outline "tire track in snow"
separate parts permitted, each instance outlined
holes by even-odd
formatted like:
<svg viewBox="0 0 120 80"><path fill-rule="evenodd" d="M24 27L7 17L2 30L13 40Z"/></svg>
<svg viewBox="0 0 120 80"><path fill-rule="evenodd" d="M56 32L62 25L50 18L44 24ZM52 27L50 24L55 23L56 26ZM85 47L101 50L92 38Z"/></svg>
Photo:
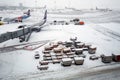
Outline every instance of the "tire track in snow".
<svg viewBox="0 0 120 80"><path fill-rule="evenodd" d="M114 31L107 28L103 27L99 25L96 26L92 28L101 33L102 33L102 34L114 39L118 41L120 41L120 34Z"/></svg>

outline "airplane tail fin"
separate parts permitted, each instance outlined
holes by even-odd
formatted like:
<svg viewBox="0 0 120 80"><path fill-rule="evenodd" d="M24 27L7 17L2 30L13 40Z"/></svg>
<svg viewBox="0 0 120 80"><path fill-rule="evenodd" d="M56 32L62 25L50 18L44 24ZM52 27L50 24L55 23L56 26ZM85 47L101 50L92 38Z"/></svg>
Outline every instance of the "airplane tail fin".
<svg viewBox="0 0 120 80"><path fill-rule="evenodd" d="M29 16L30 16L30 10L28 10L28 11L23 14L25 14Z"/></svg>
<svg viewBox="0 0 120 80"><path fill-rule="evenodd" d="M31 16L30 15L30 10L28 10L27 15Z"/></svg>
<svg viewBox="0 0 120 80"><path fill-rule="evenodd" d="M2 21L2 17L0 17L0 21Z"/></svg>
<svg viewBox="0 0 120 80"><path fill-rule="evenodd" d="M45 10L44 18L42 18L46 20L47 18L47 10Z"/></svg>

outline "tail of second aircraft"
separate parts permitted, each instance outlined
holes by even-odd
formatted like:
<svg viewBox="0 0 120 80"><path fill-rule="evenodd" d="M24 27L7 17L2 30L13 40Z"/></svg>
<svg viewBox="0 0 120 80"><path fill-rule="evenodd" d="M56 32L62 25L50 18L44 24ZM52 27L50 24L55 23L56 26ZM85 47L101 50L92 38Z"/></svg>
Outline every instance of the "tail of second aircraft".
<svg viewBox="0 0 120 80"><path fill-rule="evenodd" d="M45 10L44 18L43 19L47 20L47 10Z"/></svg>
<svg viewBox="0 0 120 80"><path fill-rule="evenodd" d="M28 11L23 14L25 14L29 16L30 16L30 10L28 10Z"/></svg>

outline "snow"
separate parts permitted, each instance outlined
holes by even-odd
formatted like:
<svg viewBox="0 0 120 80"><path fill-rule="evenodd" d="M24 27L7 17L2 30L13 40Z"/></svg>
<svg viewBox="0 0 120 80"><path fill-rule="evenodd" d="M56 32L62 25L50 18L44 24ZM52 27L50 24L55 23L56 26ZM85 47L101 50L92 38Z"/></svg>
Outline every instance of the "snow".
<svg viewBox="0 0 120 80"><path fill-rule="evenodd" d="M82 51L84 49L80 48L76 48L75 50L78 51Z"/></svg>
<svg viewBox="0 0 120 80"><path fill-rule="evenodd" d="M66 61L64 62L71 61L73 60L71 58L63 58L62 60L63 62Z"/></svg>
<svg viewBox="0 0 120 80"><path fill-rule="evenodd" d="M120 34L120 30L119 32L120 28L120 26L119 28L120 24L118 23L111 23L107 24L109 23L105 23L103 24L99 24L99 25L111 30L112 30ZM114 28L113 29L113 27L114 27Z"/></svg>
<svg viewBox="0 0 120 80"><path fill-rule="evenodd" d="M73 59L78 60L84 60L84 58L80 57L76 57Z"/></svg>
<svg viewBox="0 0 120 80"><path fill-rule="evenodd" d="M83 11L82 14L78 15L74 14L72 15L62 14L51 14L53 13L48 14L48 25L41 30L43 31L36 33L32 33L31 37L29 41L30 42L40 41L45 40L52 40L52 42L63 41L63 42L67 41L71 38L73 38L77 37L78 41L80 41L84 43L88 43L97 47L96 55L99 56L102 54L109 55L113 54L111 53L116 53L120 54L120 31L119 33L120 27L120 23L119 25L120 18L119 11L113 11L115 10L106 12L97 11L93 11L95 12L89 11ZM91 71L91 73L95 71L95 72L103 70L111 69L112 68L116 68L120 67L119 63L111 62L113 63L106 64L102 63L100 57L99 59L94 61L88 59L92 55L87 52L83 52L84 55L86 55L86 58L84 58L84 63L85 64L76 66L73 63L71 67L64 67L60 65L62 64L53 64L51 63L48 65L49 67L47 71L40 71L37 69L37 65L39 65L39 61L43 59L42 55L43 57L42 50L43 52L45 46L49 44L49 43L33 51L20 50L9 52L4 53L0 53L0 71L1 71L0 75L0 79L7 80L21 80L19 79L28 80L39 80L58 79L78 79L81 77L78 77L79 73L82 75L86 73ZM22 23L15 23L7 24L0 26L0 34L7 32L17 30L18 25L28 24L32 24L41 20L44 11L39 10L41 11L33 12L31 13L31 17L27 20L26 20ZM66 25L49 25L49 22L55 20L60 20L58 19L69 21L71 19L75 18L78 17L84 21L85 21L85 25L76 25L72 24ZM97 80L97 77L104 77L99 79L107 79L113 78L111 80L115 79L113 75L111 74L116 74L114 75L119 76L117 70L116 71L102 75L102 72L100 75L96 72L96 78L95 75L94 75L86 77L87 76L83 76L83 79L88 80ZM18 39L12 39L14 40L9 40L0 44L0 47L12 45L20 44ZM36 52L40 54L40 59L36 60L34 58L34 54L35 56ZM1 11L0 17L1 16L6 16L3 14L9 15L8 11L4 12ZM19 14L19 11L15 11L15 13L11 16L15 16ZM116 79L120 80L120 77L116 77ZM111 78L106 77L104 76L108 76Z"/></svg>
<svg viewBox="0 0 120 80"><path fill-rule="evenodd" d="M93 45L91 46L89 47L91 48L95 48L97 47Z"/></svg>

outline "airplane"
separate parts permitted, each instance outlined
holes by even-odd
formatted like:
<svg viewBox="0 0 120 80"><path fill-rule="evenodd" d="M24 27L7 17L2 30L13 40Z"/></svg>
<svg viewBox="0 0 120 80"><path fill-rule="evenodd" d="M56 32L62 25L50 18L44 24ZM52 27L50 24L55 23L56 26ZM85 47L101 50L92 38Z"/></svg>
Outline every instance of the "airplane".
<svg viewBox="0 0 120 80"><path fill-rule="evenodd" d="M29 39L33 31L34 32L39 32L41 29L42 28L46 26L42 26L46 23L47 19L47 10L45 10L44 17L44 18L37 23L36 23L32 25L20 25L18 28L20 29L15 31L9 32L5 32L7 33L0 34L0 43L4 42L11 39L18 38L19 38L20 42L26 41L26 43Z"/></svg>
<svg viewBox="0 0 120 80"><path fill-rule="evenodd" d="M4 24L6 23L9 24L9 23L20 22L22 22L24 18L25 19L26 19L30 17L31 15L30 14L30 10L28 10L28 11L24 13L24 15L12 18L4 18L2 21L2 18L0 22L2 26Z"/></svg>

